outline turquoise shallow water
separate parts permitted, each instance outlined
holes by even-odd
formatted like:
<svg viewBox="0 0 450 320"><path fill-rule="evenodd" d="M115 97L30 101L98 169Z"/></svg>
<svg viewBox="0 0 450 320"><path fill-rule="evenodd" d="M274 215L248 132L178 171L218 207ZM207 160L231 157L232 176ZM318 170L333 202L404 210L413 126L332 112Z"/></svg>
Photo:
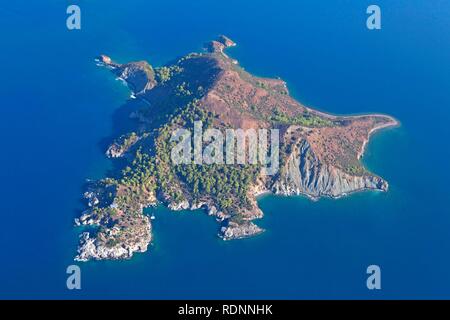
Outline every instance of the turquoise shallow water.
<svg viewBox="0 0 450 320"><path fill-rule="evenodd" d="M0 22L2 73L0 92L0 133L2 140L0 209L2 221L0 236L0 297L45 298L413 298L450 298L449 258L450 246L449 174L448 167L450 56L449 20L450 6L446 1L377 1L382 8L383 30L370 33L365 27L365 8L372 3L348 1L231 1L216 3L201 0L193 3L171 0L162 2L137 0L127 2L77 1L82 9L82 30L70 32L65 27L66 2L46 0L0 4ZM368 168L390 182L389 193L362 192L339 200L324 199L314 203L303 197L284 198L265 195L258 200L266 216L260 223L268 231L257 238L225 243L216 237L217 223L200 211L173 213L161 207L154 210L154 242L149 251L125 262L95 262L82 264L82 291L67 291L65 268L72 263L79 231L72 227L73 219L82 209L81 196L84 179L103 177L113 165L103 155L105 139L126 128L121 107L129 96L128 90L105 70L96 67L93 58L100 53L106 53L118 60L148 59L152 64L160 65L179 55L200 50L203 43L222 33L228 35L239 44L229 52L248 70L262 76L279 76L288 81L291 92L301 101L313 107L339 114L373 112L389 113L401 121L401 127L375 134L363 159ZM382 271L382 290L374 292L366 289L366 266L378 264Z"/></svg>

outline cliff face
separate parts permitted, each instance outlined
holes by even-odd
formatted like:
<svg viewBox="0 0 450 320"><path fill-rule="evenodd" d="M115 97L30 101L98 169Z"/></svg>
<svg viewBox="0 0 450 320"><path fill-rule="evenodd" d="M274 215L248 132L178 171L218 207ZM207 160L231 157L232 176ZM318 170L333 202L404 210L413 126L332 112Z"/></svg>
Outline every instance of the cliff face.
<svg viewBox="0 0 450 320"><path fill-rule="evenodd" d="M386 115L334 116L305 107L291 97L284 81L253 76L240 67L237 61L228 57L223 50L237 45L227 37L222 36L206 45L207 52L189 54L168 65L156 68L144 61L117 64L108 56L101 55L98 61L112 69L113 73L128 83L136 98L144 100L146 106L132 113L132 118L137 121L135 130L116 138L106 152L109 158L122 158L126 163L121 171L90 186L85 194L88 208L76 221L76 225L89 225L95 229L81 234L77 260L128 259L136 252L145 252L153 238L151 220L144 214L143 209L160 202L175 211L203 209L219 223L218 234L223 240L241 239L259 234L265 231L253 222L264 215L256 200L257 195L267 191L285 195L302 194L314 199L324 196L335 198L354 192L368 189L385 191L389 188L387 182L366 170L360 160L371 134L377 130L397 124L396 120ZM227 129L278 129L280 134L280 171L274 176L263 176L261 164L200 164L195 163L175 164L171 162L171 133L180 128L192 130L195 121L200 121L207 127L221 131Z"/></svg>
<svg viewBox="0 0 450 320"><path fill-rule="evenodd" d="M360 176L350 175L346 173L342 170L326 163L322 162L314 152L307 140L302 140L294 147L292 152L288 156L287 161L280 174L271 188L274 193L286 195L298 195L303 194L316 199L322 196L337 198L350 193L367 189L386 191L388 187L388 183L381 178L370 174L364 174Z"/></svg>
<svg viewBox="0 0 450 320"><path fill-rule="evenodd" d="M111 68L116 75L127 83L136 94L142 93L147 90L151 90L156 84L155 73L152 67L149 63L145 61L141 61L123 64L113 62L111 58L105 55L100 55L97 60L103 64Z"/></svg>
<svg viewBox="0 0 450 320"><path fill-rule="evenodd" d="M155 76L153 69L147 62L136 62L119 66L116 71L119 77L125 80L133 89L137 93L152 89L156 85Z"/></svg>

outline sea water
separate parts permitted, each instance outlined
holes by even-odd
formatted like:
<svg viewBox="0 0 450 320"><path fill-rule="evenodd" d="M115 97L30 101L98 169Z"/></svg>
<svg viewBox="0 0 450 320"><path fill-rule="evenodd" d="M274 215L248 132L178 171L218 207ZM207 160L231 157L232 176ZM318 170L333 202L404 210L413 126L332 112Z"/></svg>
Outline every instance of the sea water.
<svg viewBox="0 0 450 320"><path fill-rule="evenodd" d="M67 30L66 23L68 2L60 1L18 1L0 3L1 67L0 105L1 167L0 297L5 298L416 298L450 298L450 237L449 182L450 58L450 5L447 1L376 0L382 11L382 30L369 31L366 27L368 1L259 1L253 0L201 1L72 1L80 6L82 14L81 30ZM223 33L239 44L228 53L250 72L262 76L284 78L296 99L309 106L336 114L387 113L398 119L402 126L374 134L363 159L368 169L390 182L388 193L362 192L338 200L322 199L315 203L303 197L262 196L258 202L266 216L258 223L267 230L261 237L223 243L217 236L218 224L202 211L173 213L162 207L149 210L156 218L153 222L154 240L147 253L137 254L131 261L81 262L81 290L68 290L66 268L74 262L80 229L73 228L73 220L84 208L81 197L85 180L105 177L115 166L104 154L107 143L131 125L125 105L131 94L108 70L96 66L94 58L103 52L119 62L145 59L157 66L189 52L201 50L203 43ZM367 266L374 264L381 267L381 290L367 290Z"/></svg>

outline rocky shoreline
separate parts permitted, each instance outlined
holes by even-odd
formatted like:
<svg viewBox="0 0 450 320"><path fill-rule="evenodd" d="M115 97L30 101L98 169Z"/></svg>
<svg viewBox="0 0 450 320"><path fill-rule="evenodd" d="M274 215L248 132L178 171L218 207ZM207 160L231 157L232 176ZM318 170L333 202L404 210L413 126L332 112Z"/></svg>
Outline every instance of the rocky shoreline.
<svg viewBox="0 0 450 320"><path fill-rule="evenodd" d="M85 262L91 260L116 260L131 259L136 252L141 253L146 252L152 238L151 235L151 224L146 216L147 221L148 231L144 236L139 238L138 241L128 242L124 242L114 246L108 246L99 241L97 237L91 238L90 232L85 232L80 235L80 243L77 252L77 256L73 259L76 261Z"/></svg>

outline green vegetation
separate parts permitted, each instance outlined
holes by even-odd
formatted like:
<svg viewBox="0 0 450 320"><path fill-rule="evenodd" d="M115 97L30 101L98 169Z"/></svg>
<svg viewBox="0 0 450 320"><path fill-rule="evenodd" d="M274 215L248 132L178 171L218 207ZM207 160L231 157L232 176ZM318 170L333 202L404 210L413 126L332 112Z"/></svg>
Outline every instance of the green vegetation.
<svg viewBox="0 0 450 320"><path fill-rule="evenodd" d="M303 114L292 117L290 117L283 113L278 110L274 110L272 116L268 119L276 123L285 124L299 125L307 127L331 127L335 125L334 121L317 116L305 111Z"/></svg>
<svg viewBox="0 0 450 320"><path fill-rule="evenodd" d="M357 175L359 176L364 174L365 173L365 169L360 165L352 165L347 167L346 166L345 171L348 173L352 175Z"/></svg>
<svg viewBox="0 0 450 320"><path fill-rule="evenodd" d="M256 179L258 172L257 166L252 166L234 165L236 166L214 164L210 165L183 164L174 166L171 161L171 152L174 142L170 143L171 133L178 127L193 128L194 121L202 121L204 128L208 128L212 122L214 115L198 107L197 101L194 100L172 117L170 121L159 130L159 135L156 142L156 159L151 160L142 155L138 158L145 162L155 164L148 170L148 163L143 167L137 166L133 169L129 169L128 174L133 173L134 181L139 182L149 174L155 174L161 192L167 195L175 202L179 202L185 199L187 194L195 201L207 197L214 199L221 210L231 213L236 211L241 207L249 207L250 203L247 195L249 187Z"/></svg>
<svg viewBox="0 0 450 320"><path fill-rule="evenodd" d="M155 76L156 80L160 83L164 83L168 81L175 75L182 72L182 68L177 65L172 65L170 66L166 66L160 67L155 69Z"/></svg>
<svg viewBox="0 0 450 320"><path fill-rule="evenodd" d="M256 84L257 86L262 88L265 89L269 89L269 88L266 83L259 81L257 81Z"/></svg>
<svg viewBox="0 0 450 320"><path fill-rule="evenodd" d="M139 136L134 132L131 133L121 137L118 142L122 150L127 150L132 146L139 140Z"/></svg>
<svg viewBox="0 0 450 320"><path fill-rule="evenodd" d="M216 199L219 206L223 211L232 213L241 207L251 207L247 195L250 184L255 181L258 171L257 166L243 165L234 165L236 166L214 164L210 165L202 165L191 164L187 165L176 165L176 174L190 187L193 198L197 200L202 198L202 196L211 196Z"/></svg>
<svg viewBox="0 0 450 320"><path fill-rule="evenodd" d="M150 155L146 153L142 153L142 149L140 147L136 152L135 157L130 166L125 167L122 171L122 178L120 179L120 183L125 186L136 187L144 185L154 189L154 186L149 185L155 172L155 166L154 159Z"/></svg>
<svg viewBox="0 0 450 320"><path fill-rule="evenodd" d="M179 96L191 96L193 93L188 89L188 84L185 82L180 83L182 84L177 85L177 90L176 95Z"/></svg>

